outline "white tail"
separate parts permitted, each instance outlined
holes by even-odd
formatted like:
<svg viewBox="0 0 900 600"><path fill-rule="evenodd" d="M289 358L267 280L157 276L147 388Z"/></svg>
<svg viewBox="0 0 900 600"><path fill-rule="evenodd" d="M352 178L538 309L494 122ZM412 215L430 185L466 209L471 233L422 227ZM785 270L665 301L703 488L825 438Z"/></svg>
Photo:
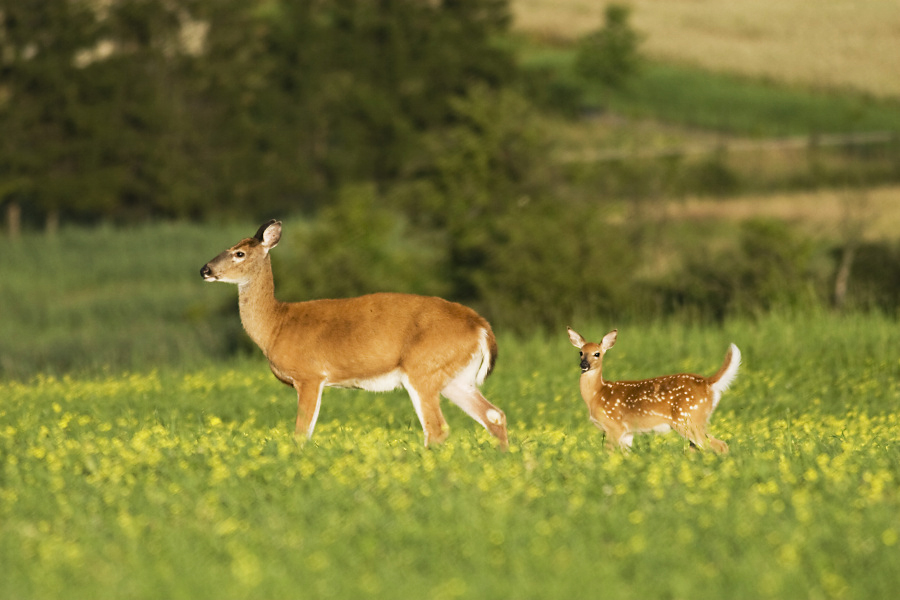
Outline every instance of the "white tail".
<svg viewBox="0 0 900 600"><path fill-rule="evenodd" d="M605 353L616 343L617 331L613 330L605 336L599 344L586 342L577 332L568 327L570 342L580 350L580 364L581 368L580 391L589 408L591 421L605 432L609 448L630 448L635 433L665 433L673 429L688 440L693 447L705 448L708 443L716 452L728 452L728 444L705 433L707 424L723 393L736 378L742 356L736 345L731 344L721 368L711 377L689 374L678 374L637 381L606 382L602 377L602 360Z"/></svg>
<svg viewBox="0 0 900 600"><path fill-rule="evenodd" d="M348 299L327 299L288 303L276 300L269 252L281 238L282 224L274 219L261 226L254 237L247 238L218 255L200 270L205 281L220 281L238 284L240 316L245 330L264 353L275 376L297 391L298 405L295 434L311 437L317 420L324 386L386 391L402 386L409 394L423 429L426 446L444 441L450 431L440 409L440 394L448 398L484 427L506 448L508 443L505 414L483 397L478 388L493 368L498 353L495 338L488 322L470 308L438 298L405 294L374 294Z"/></svg>

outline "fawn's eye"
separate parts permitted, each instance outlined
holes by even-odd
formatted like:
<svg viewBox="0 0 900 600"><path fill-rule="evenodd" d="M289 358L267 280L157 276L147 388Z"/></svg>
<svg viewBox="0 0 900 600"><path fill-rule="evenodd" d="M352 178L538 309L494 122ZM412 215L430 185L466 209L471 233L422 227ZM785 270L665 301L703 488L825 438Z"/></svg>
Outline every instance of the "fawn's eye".
<svg viewBox="0 0 900 600"><path fill-rule="evenodd" d="M600 354L599 350L598 352L595 352L593 356L596 358L599 358Z"/></svg>
<svg viewBox="0 0 900 600"><path fill-rule="evenodd" d="M581 351L579 351L579 356L583 357L584 355L585 354Z"/></svg>
<svg viewBox="0 0 900 600"><path fill-rule="evenodd" d="M235 257L239 258L243 258L245 255L246 254L242 251L239 251L235 252Z"/></svg>

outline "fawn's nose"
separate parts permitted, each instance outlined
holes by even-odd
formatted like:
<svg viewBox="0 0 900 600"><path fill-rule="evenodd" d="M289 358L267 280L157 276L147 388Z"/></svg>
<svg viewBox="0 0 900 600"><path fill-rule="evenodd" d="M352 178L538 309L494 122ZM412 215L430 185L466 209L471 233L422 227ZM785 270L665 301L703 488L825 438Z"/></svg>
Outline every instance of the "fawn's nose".
<svg viewBox="0 0 900 600"><path fill-rule="evenodd" d="M201 277L205 279L211 277L212 274L211 269L207 263L206 265L205 265L201 268L200 273Z"/></svg>
<svg viewBox="0 0 900 600"><path fill-rule="evenodd" d="M580 367L583 373L589 370L590 366L588 361L587 358L582 358L580 362Z"/></svg>

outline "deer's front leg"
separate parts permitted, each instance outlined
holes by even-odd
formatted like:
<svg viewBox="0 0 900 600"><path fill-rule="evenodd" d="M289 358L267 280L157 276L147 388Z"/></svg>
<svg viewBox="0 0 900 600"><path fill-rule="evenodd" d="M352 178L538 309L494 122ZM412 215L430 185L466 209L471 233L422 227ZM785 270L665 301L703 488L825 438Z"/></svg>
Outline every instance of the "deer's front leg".
<svg viewBox="0 0 900 600"><path fill-rule="evenodd" d="M596 417L592 412L591 420L598 428L604 431L606 439L605 441L607 448L611 451L621 449L626 451L630 450L632 438L627 429L621 422L609 418L604 412Z"/></svg>
<svg viewBox="0 0 900 600"><path fill-rule="evenodd" d="M296 389L298 398L298 410L295 431L295 437L299 438L303 436L307 439L311 438L315 427L319 412L324 384L324 380L317 381L313 380L300 381L295 380L292 385Z"/></svg>

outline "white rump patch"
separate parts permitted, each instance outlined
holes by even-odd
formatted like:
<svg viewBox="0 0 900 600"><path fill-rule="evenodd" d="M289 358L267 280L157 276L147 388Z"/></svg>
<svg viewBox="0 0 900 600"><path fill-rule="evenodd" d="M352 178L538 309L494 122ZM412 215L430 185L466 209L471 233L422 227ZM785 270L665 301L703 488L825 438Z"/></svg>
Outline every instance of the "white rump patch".
<svg viewBox="0 0 900 600"><path fill-rule="evenodd" d="M490 348L488 342L488 331L482 328L479 340L480 360L480 364L477 372L475 381L476 385L482 385L487 377L491 362L491 358ZM478 352L476 352L472 359L478 360Z"/></svg>

